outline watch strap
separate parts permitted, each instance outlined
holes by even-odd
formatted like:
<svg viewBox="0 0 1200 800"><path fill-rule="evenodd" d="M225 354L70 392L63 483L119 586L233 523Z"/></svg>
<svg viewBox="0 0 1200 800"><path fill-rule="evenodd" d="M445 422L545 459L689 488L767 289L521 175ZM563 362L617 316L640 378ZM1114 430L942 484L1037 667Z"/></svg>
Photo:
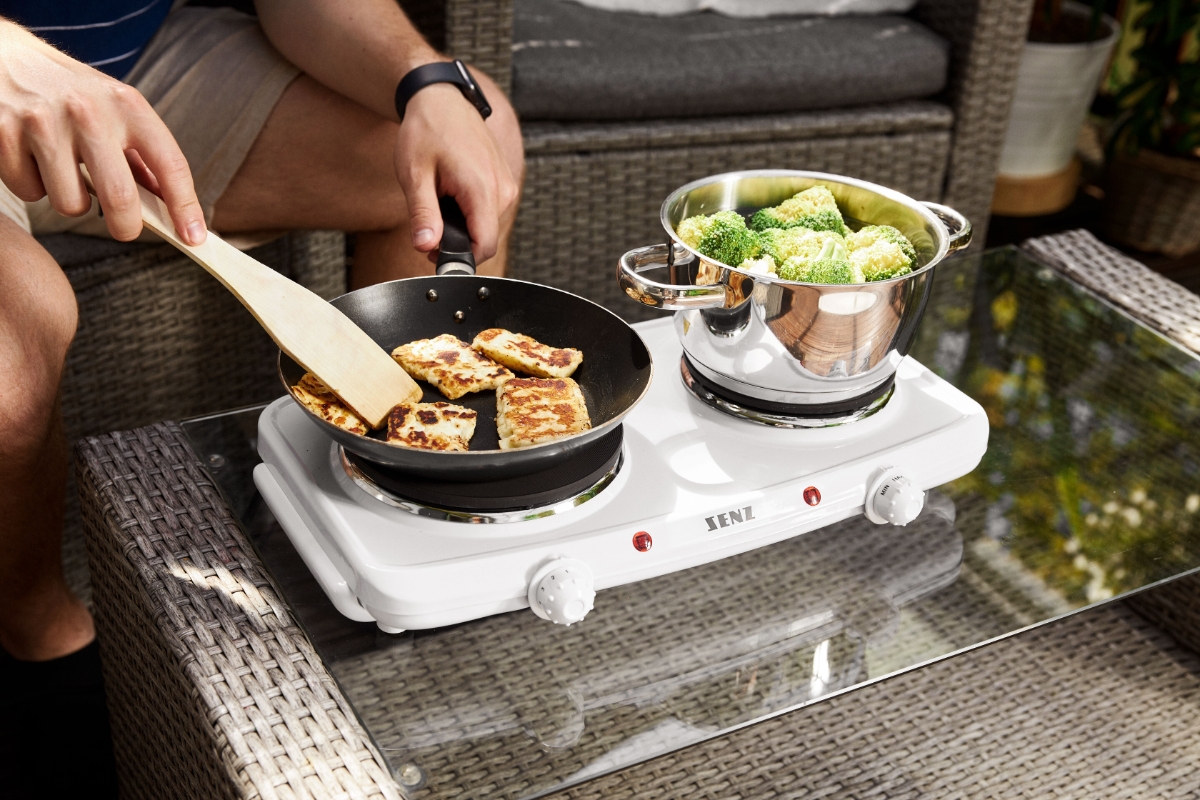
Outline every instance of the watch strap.
<svg viewBox="0 0 1200 800"><path fill-rule="evenodd" d="M480 88L461 61L455 60L451 62L437 62L420 66L409 71L398 84L395 95L395 103L398 116L403 121L407 104L414 94L427 86L438 83L449 83L457 86L465 98L474 105L484 119L491 115L492 110Z"/></svg>

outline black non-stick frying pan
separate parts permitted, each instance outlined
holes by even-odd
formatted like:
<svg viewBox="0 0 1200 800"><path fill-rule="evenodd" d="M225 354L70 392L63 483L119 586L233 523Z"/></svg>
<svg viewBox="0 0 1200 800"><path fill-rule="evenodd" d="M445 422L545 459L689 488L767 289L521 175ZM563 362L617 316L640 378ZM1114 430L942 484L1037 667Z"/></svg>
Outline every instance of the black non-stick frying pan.
<svg viewBox="0 0 1200 800"><path fill-rule="evenodd" d="M476 275L464 219L453 199L442 200L445 227L436 276L402 279L357 290L330 301L387 351L409 342L449 333L469 343L480 331L495 327L526 334L548 345L582 350L585 359L573 375L585 397L592 425L590 430L544 444L512 450L499 450L495 419L496 399L493 391L468 394L451 402L473 409L479 414L468 452L427 451L386 444L381 430L366 438L343 430L304 410L342 447L372 462L419 476L454 481L476 481L515 477L553 467L568 460L582 448L614 429L645 393L651 383L652 359L643 341L629 325L607 309L571 293L529 282ZM301 378L305 370L281 352L278 371L288 391ZM423 381L424 402L446 401L445 397Z"/></svg>

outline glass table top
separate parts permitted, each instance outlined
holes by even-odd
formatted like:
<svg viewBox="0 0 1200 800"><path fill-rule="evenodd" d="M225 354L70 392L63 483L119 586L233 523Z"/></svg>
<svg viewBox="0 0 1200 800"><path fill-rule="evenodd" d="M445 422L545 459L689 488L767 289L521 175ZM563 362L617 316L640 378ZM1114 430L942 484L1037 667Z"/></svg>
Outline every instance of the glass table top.
<svg viewBox="0 0 1200 800"><path fill-rule="evenodd" d="M549 625L525 610L440 629L391 635L341 617L327 599L254 489L258 407L191 420L183 425L294 611L400 782L414 798L520 798L537 796L647 759L1194 570L1200 558L1200 360L1069 281L1010 248L943 263L912 355L981 403L991 422L989 449L975 472L931 492L923 515L903 530L854 519L716 563L598 593L593 614L572 628Z"/></svg>

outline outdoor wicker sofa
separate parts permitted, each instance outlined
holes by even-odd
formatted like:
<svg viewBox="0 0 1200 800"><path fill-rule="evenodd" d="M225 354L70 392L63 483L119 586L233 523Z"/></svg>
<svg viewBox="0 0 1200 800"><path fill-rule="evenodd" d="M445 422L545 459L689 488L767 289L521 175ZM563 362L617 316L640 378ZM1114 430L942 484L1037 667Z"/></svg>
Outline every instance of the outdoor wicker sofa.
<svg viewBox="0 0 1200 800"><path fill-rule="evenodd" d="M1191 576L722 736L562 791L554 798L1003 797L1194 797L1200 736L1200 616L1193 601L1200 579ZM212 798L397 797L403 794L177 424L162 423L132 431L85 438L75 448L95 591L95 609L123 796ZM1186 347L1197 348L1191 332L1200 327L1200 299L1079 231L1027 243L1025 249Z"/></svg>

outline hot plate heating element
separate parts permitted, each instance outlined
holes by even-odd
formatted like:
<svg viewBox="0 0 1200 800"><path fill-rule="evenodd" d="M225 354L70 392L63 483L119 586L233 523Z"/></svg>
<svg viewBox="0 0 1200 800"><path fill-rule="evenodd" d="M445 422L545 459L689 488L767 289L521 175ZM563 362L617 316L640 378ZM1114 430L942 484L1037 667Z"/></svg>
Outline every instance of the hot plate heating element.
<svg viewBox="0 0 1200 800"><path fill-rule="evenodd" d="M988 422L981 406L910 358L901 363L890 399L872 415L846 425L809 429L780 428L743 421L697 400L674 371L683 354L669 318L636 326L660 368L646 397L626 419L618 457L598 452L595 471L580 470L574 494L525 510L447 510L399 497L405 486L380 487L386 476L368 481L290 398L282 398L265 409L259 421L259 451L264 461L253 472L259 490L297 550L339 611L353 620L376 621L383 631L437 627L530 606L539 617L567 625L590 612L595 591L671 573L757 548L863 513L877 523L905 524L920 512L925 491L964 475L978 464L987 446Z"/></svg>

